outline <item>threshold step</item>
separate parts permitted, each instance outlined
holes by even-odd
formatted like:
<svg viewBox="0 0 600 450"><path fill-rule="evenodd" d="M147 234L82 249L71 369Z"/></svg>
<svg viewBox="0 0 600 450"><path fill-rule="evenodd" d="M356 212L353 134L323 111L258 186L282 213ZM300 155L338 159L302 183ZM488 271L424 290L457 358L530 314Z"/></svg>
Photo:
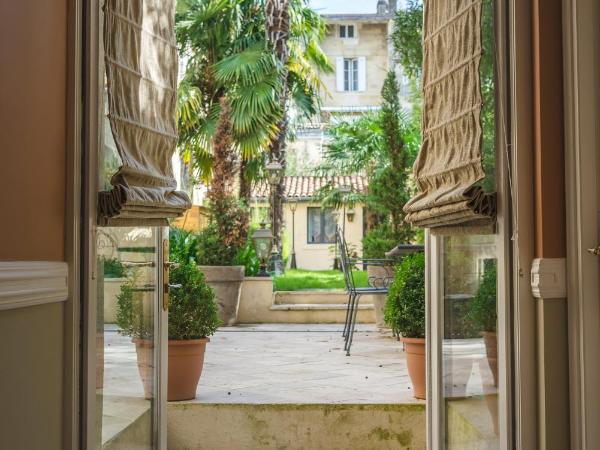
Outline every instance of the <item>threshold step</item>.
<svg viewBox="0 0 600 450"><path fill-rule="evenodd" d="M275 304L270 307L270 311L309 311L332 310L346 310L346 304L319 304L307 303L305 304ZM358 307L359 310L374 310L373 304L359 304Z"/></svg>

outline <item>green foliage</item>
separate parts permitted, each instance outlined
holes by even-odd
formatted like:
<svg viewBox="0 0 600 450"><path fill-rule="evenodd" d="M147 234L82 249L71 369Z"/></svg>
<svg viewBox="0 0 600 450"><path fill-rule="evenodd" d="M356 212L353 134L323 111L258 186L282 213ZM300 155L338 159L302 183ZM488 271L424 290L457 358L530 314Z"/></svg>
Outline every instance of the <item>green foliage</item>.
<svg viewBox="0 0 600 450"><path fill-rule="evenodd" d="M497 327L497 263L495 259L487 259L484 264L485 268L481 283L475 296L470 302L469 311L469 317L478 330L482 331L495 332Z"/></svg>
<svg viewBox="0 0 600 450"><path fill-rule="evenodd" d="M496 54L494 17L495 0L484 0L482 4L482 43L483 51L480 63L480 73L481 93L483 102L481 114L482 138L482 157L483 167L486 175L481 184L486 193L496 191L496 80Z"/></svg>
<svg viewBox="0 0 600 450"><path fill-rule="evenodd" d="M385 253L391 250L398 245L404 243L408 242L405 238L402 233L395 233L389 224L390 223L382 223L367 232L364 236L362 241L363 249L363 256L366 258L386 258Z"/></svg>
<svg viewBox="0 0 600 450"><path fill-rule="evenodd" d="M243 265L245 268L245 276L255 276L259 273L260 269L260 260L256 254L253 242L251 238L249 238L244 246L240 248L234 259L233 265ZM251 229L249 236L252 236L253 229Z"/></svg>
<svg viewBox="0 0 600 450"><path fill-rule="evenodd" d="M416 253L405 257L397 267L394 281L390 287L385 306L384 315L386 323L404 337L425 338L425 255L421 253Z"/></svg>
<svg viewBox="0 0 600 450"><path fill-rule="evenodd" d="M281 74L287 73L288 93L300 115L311 116L317 113L319 106L319 93L325 90L318 72L327 73L333 71L329 61L320 48L319 43L325 36L325 23L319 15L308 7L304 0L290 0L290 35L288 43L289 59L286 68L282 67L266 40L266 20L263 4L254 0L179 0L177 5L176 28L179 52L189 60L178 94L178 122L180 133L179 148L185 159L189 160L202 181L211 180L211 171L214 160L213 149L216 126L220 112L220 100L227 96L232 109L233 144L244 162L260 159L278 133L278 125L284 112L278 99L283 89ZM259 177L261 172L250 174L242 172L240 176Z"/></svg>
<svg viewBox="0 0 600 450"><path fill-rule="evenodd" d="M318 290L340 290L345 289L344 277L342 272L338 270L323 270L317 271L297 269L288 269L285 273L280 276L274 278L274 291L281 291ZM368 287L368 277L366 271L356 270L353 273L356 287Z"/></svg>
<svg viewBox="0 0 600 450"><path fill-rule="evenodd" d="M323 162L317 171L324 175L350 175L358 173L366 175L369 185L368 193L341 193L338 187L326 185L316 193L316 198L320 200L324 206L338 207L344 204L350 206L355 203L363 202L369 210L382 217L384 222L389 219L398 241L408 242L412 239L414 232L404 221L403 207L412 194L409 182L410 168L418 152L420 141L419 125L409 116L402 111L399 100L399 91L395 72L389 71L382 90L382 107L380 111L365 114L356 119L337 122L329 129L330 141L326 149Z"/></svg>
<svg viewBox="0 0 600 450"><path fill-rule="evenodd" d="M176 262L181 264L185 264L196 260L198 251L198 236L185 230L175 227L171 227L169 231L169 257L170 261Z"/></svg>
<svg viewBox="0 0 600 450"><path fill-rule="evenodd" d="M391 38L396 53L398 57L399 62L407 76L416 79L420 78L422 70L422 38L423 8L421 0L408 0L405 8L398 10L394 19L394 27Z"/></svg>
<svg viewBox="0 0 600 450"><path fill-rule="evenodd" d="M203 274L194 263L187 263L170 270L169 280L171 284L180 284L181 288L171 290L169 296L168 333L169 339L178 340L184 340L204 338L212 335L220 325L217 306L214 293L211 287L207 285Z"/></svg>
<svg viewBox="0 0 600 450"><path fill-rule="evenodd" d="M154 292L149 292L135 287L135 278L133 277L125 283L121 285L120 292L117 296L117 305L116 320L120 330L120 334L131 337L135 339L151 339L153 335L154 324L152 315L144 311L144 305L148 300L143 297L148 296L155 296Z"/></svg>
<svg viewBox="0 0 600 450"><path fill-rule="evenodd" d="M106 258L102 257L103 269L105 278L123 278L127 276L127 271L123 264L116 258Z"/></svg>
<svg viewBox="0 0 600 450"><path fill-rule="evenodd" d="M197 262L199 265L220 266L228 266L235 265L236 257L241 247L236 245L227 245L216 224L212 223L198 233L198 247Z"/></svg>

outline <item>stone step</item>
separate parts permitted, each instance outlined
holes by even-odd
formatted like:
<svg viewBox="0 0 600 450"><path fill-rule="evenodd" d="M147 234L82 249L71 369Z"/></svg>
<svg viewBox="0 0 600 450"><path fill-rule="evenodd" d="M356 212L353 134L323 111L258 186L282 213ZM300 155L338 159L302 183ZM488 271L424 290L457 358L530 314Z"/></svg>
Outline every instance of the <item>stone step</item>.
<svg viewBox="0 0 600 450"><path fill-rule="evenodd" d="M282 304L341 304L346 305L348 300L348 294L344 291L319 291L314 290L310 291L278 291L274 292L273 302L275 305Z"/></svg>
<svg viewBox="0 0 600 450"><path fill-rule="evenodd" d="M293 450L326 449L415 450L426 450L426 413L424 404L208 404L192 402L170 402L167 407L168 449L173 450L196 449L201 450L259 449L282 449Z"/></svg>
<svg viewBox="0 0 600 450"><path fill-rule="evenodd" d="M342 304L274 304L269 307L269 323L286 323L321 324L329 323L342 324L345 322L346 314L346 305ZM358 305L357 323L374 323L375 319L375 313L373 305L368 303Z"/></svg>
<svg viewBox="0 0 600 450"><path fill-rule="evenodd" d="M315 304L309 303L303 304L297 303L295 304L276 304L271 306L270 309L272 311L319 311L323 310L326 311L330 310L335 311L346 311L346 304ZM358 309L361 310L374 310L374 306L371 304L359 304Z"/></svg>
<svg viewBox="0 0 600 450"><path fill-rule="evenodd" d="M328 291L273 291L272 279L261 277L253 277L244 279L237 315L237 323L244 324L269 323L324 324L341 324L345 323L348 296L344 290ZM358 312L357 323L375 323L375 311L373 304L377 303L373 295L363 295L359 303L361 307Z"/></svg>

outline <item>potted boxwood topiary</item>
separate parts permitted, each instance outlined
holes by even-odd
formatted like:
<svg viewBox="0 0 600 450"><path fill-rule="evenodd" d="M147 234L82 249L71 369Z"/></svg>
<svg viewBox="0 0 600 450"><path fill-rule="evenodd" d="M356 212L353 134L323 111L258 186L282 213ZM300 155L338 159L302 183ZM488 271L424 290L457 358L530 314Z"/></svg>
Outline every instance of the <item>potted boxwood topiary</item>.
<svg viewBox="0 0 600 450"><path fill-rule="evenodd" d="M146 291L135 288L135 278L131 277L120 288L120 292L117 296L117 303L116 320L117 324L120 328L120 334L131 337L136 347L138 369L143 385L145 398L150 399L152 397L153 361L153 328L152 317L145 315L143 306L144 302L143 297Z"/></svg>
<svg viewBox="0 0 600 450"><path fill-rule="evenodd" d="M104 302L103 307L104 315L103 319L105 323L116 323L116 311L117 295L119 294L121 285L127 282L127 270L121 262L116 258L110 258L102 257L104 278Z"/></svg>
<svg viewBox="0 0 600 450"><path fill-rule="evenodd" d="M497 336L496 332L497 328L497 272L496 259L488 259L484 261L484 271L482 279L475 297L470 301L469 317L472 322L483 338L485 344L488 363L493 376L494 386L497 386L498 371L497 362Z"/></svg>
<svg viewBox="0 0 600 450"><path fill-rule="evenodd" d="M194 263L185 263L170 270L169 283L182 286L170 291L169 298L168 333L169 337L168 347L168 400L173 401L194 399L204 362L205 349L210 337L220 325L214 291L206 282L204 275Z"/></svg>
<svg viewBox="0 0 600 450"><path fill-rule="evenodd" d="M416 253L404 257L402 261L397 267L394 281L390 287L385 308L385 320L393 329L401 335L401 339L405 345L409 375L413 384L414 396L420 399L425 399L426 393L425 344L425 257L423 253Z"/></svg>

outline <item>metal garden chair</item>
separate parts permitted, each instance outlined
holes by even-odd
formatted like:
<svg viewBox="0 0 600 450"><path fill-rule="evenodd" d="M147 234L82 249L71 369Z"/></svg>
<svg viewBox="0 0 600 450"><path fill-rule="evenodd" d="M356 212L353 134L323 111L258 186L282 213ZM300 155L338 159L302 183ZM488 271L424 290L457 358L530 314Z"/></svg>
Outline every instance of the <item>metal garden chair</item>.
<svg viewBox="0 0 600 450"><path fill-rule="evenodd" d="M369 287L357 287L354 278L353 269L357 264L361 264L366 267L370 265L383 266L388 266L395 261L392 259L378 259L350 258L344 236L337 227L336 234L336 239L340 255L340 260L341 268L343 272L346 289L348 293L348 299L343 336L345 339L345 344L344 349L349 357L356 324L359 306L360 297L365 294L387 294L389 285L393 279L393 275L382 277L369 277Z"/></svg>

